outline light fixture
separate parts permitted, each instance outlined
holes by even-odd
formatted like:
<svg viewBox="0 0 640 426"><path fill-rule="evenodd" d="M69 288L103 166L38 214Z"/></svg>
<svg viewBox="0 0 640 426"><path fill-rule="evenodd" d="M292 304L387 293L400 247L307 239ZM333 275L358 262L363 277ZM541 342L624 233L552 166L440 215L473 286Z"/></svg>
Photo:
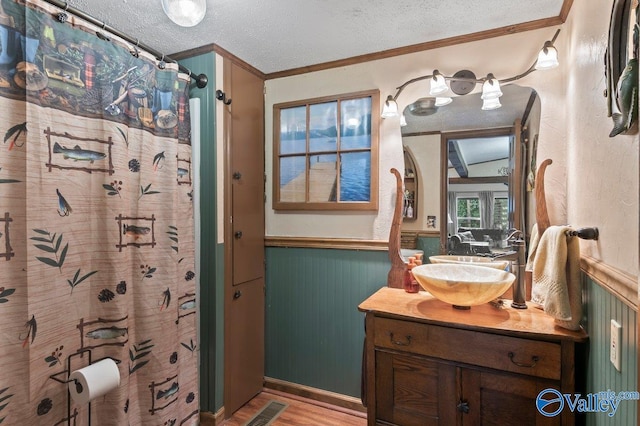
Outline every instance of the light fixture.
<svg viewBox="0 0 640 426"><path fill-rule="evenodd" d="M410 113L415 116L426 116L431 115L437 112L436 99L432 97L425 97L417 100L413 103L408 106Z"/></svg>
<svg viewBox="0 0 640 426"><path fill-rule="evenodd" d="M162 0L162 6L165 13L173 22L180 26L187 27L192 27L201 22L205 15L206 11L206 0Z"/></svg>
<svg viewBox="0 0 640 426"><path fill-rule="evenodd" d="M500 84L498 80L492 75L494 74L489 73L486 78L483 84L482 89L482 93L481 100L489 100L496 99L502 96L503 94L500 88Z"/></svg>
<svg viewBox="0 0 640 426"><path fill-rule="evenodd" d="M384 105L382 115L381 113L382 118L389 118L398 116L398 107L397 103L391 95L389 95Z"/></svg>
<svg viewBox="0 0 640 426"><path fill-rule="evenodd" d="M492 110L500 108L502 106L498 97L494 98L488 99L483 99L482 110L489 111L487 110Z"/></svg>
<svg viewBox="0 0 640 426"><path fill-rule="evenodd" d="M559 64L557 56L557 50L551 42L547 41L544 46L541 50L538 55L538 59L535 66L535 70L541 70L556 68Z"/></svg>
<svg viewBox="0 0 640 426"><path fill-rule="evenodd" d="M394 95L388 95L383 108L382 118L398 117L399 113L397 101L398 97L407 86L420 81L430 79L430 85L429 94L434 97L426 98L421 98L409 105L409 111L414 115L429 115L435 113L439 107L447 105L452 102L452 97L440 96L450 90L457 95L462 96L471 93L478 84L482 84L482 110L490 110L500 108L501 104L499 99L502 95L501 84L510 83L525 77L535 71L549 69L558 66L557 51L553 44L559 34L559 28L551 40L545 42L535 62L524 72L515 76L503 79L497 79L491 72L484 78L478 79L472 71L462 69L451 76L442 75L437 69L431 74L410 79L398 87ZM447 86L447 81L450 82L451 87Z"/></svg>
<svg viewBox="0 0 640 426"><path fill-rule="evenodd" d="M445 78L438 70L434 70L433 75L431 80L430 91L430 95L435 96L442 94L450 90L446 84Z"/></svg>

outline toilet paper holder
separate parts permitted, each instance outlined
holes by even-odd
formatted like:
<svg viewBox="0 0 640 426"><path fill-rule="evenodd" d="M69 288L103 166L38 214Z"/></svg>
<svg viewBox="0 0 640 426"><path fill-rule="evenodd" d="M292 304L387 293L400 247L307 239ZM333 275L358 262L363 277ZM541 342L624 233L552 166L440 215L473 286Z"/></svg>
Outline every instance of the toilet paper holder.
<svg viewBox="0 0 640 426"><path fill-rule="evenodd" d="M91 349L82 349L75 353L68 356L66 360L66 369L58 373L48 376L52 379L60 383L67 385L70 383L74 382L78 393L83 392L82 384L78 381L74 379L68 379L72 372L71 367L71 359L78 356L82 357L84 353L88 353L88 365L93 365ZM71 412L71 396L67 388L67 424L70 426L72 417ZM91 426L91 401L88 404L88 425ZM108 358L112 359L117 365L122 361L107 357L102 357L94 362L98 362ZM64 374L68 375L66 380L57 377ZM73 415L77 417L77 410Z"/></svg>

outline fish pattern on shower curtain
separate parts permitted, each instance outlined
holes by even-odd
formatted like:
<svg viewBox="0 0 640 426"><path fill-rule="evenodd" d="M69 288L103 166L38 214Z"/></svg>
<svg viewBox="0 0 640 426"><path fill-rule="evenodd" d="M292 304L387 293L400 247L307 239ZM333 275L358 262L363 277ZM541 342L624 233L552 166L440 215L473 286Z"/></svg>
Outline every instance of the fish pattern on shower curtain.
<svg viewBox="0 0 640 426"><path fill-rule="evenodd" d="M0 17L0 152L0 425L189 425L198 423L198 343L196 329L196 281L194 261L193 197L187 76L178 73L177 64L166 64L106 31L39 0L1 0ZM86 405L69 401L66 381L70 372L107 357L116 361L120 375L120 386Z"/></svg>

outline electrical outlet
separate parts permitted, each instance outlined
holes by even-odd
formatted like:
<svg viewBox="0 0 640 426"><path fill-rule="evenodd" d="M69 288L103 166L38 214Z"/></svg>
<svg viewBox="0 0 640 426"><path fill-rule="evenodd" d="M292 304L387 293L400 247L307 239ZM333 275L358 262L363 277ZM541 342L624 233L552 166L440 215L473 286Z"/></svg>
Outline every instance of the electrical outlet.
<svg viewBox="0 0 640 426"><path fill-rule="evenodd" d="M621 325L616 321L612 319L611 321L610 346L610 361L618 371L621 371Z"/></svg>

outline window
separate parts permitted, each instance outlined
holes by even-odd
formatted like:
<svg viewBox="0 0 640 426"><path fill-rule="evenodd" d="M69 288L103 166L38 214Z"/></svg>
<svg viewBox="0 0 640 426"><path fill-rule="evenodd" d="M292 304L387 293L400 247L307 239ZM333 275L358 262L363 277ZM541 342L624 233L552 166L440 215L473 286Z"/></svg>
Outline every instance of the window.
<svg viewBox="0 0 640 426"><path fill-rule="evenodd" d="M305 210L377 210L378 186L378 156L379 92L376 90L274 105L274 209Z"/></svg>
<svg viewBox="0 0 640 426"><path fill-rule="evenodd" d="M471 196L467 197L460 197L456 198L456 208L457 216L456 221L458 227L467 228L481 228L480 203L479 197L474 197Z"/></svg>

